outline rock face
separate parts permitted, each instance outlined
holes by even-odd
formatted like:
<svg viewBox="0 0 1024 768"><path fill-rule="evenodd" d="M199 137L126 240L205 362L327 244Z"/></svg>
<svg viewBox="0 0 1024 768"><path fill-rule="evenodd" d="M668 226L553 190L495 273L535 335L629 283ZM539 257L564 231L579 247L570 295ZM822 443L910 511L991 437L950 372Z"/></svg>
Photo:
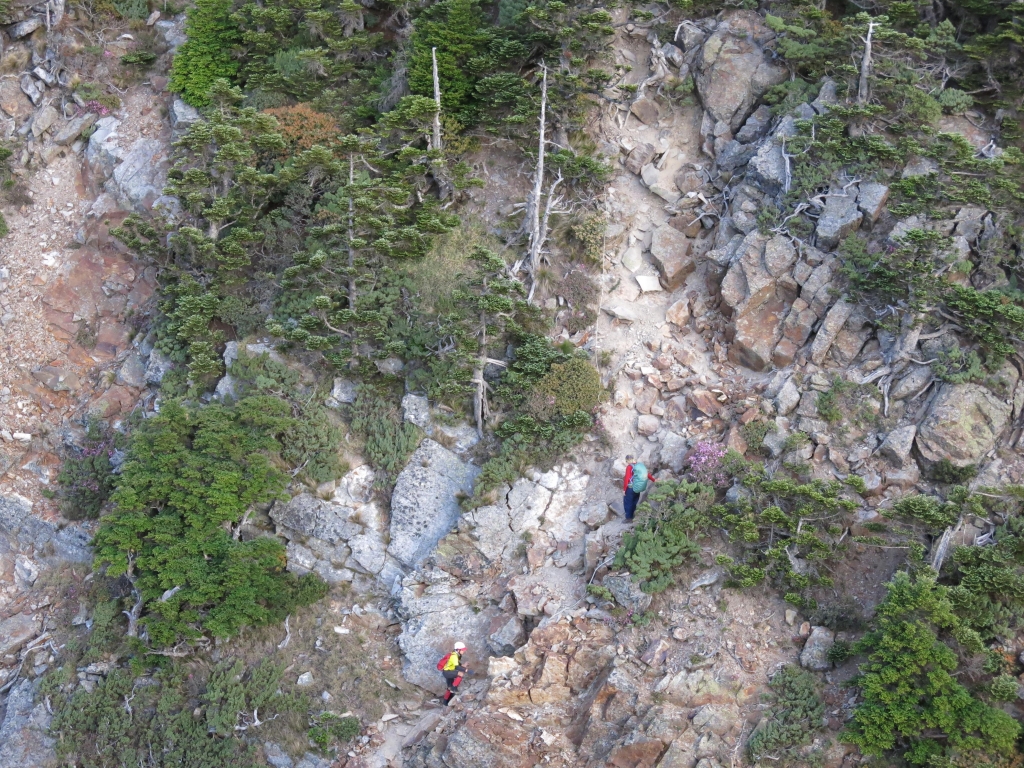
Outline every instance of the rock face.
<svg viewBox="0 0 1024 768"><path fill-rule="evenodd" d="M307 493L296 496L286 504L274 507L270 513L279 534L287 539L288 569L299 574L314 572L332 584L353 580L357 574L373 578L388 588L402 575L401 566L386 554L383 518L373 498L373 471L365 465L352 470L340 480L330 500L321 499Z"/></svg>
<svg viewBox="0 0 1024 768"><path fill-rule="evenodd" d="M856 190L848 192L836 192L829 196L824 209L818 220L816 228L817 243L819 247L830 250L836 247L839 242L859 227L864 214L858 209Z"/></svg>
<svg viewBox="0 0 1024 768"><path fill-rule="evenodd" d="M918 451L929 463L946 459L959 468L975 464L995 446L1011 415L1012 405L998 398L989 390L978 384L969 383L956 385L944 384L918 429L916 443Z"/></svg>
<svg viewBox="0 0 1024 768"><path fill-rule="evenodd" d="M580 574L584 566L589 526L583 521L590 478L571 463L546 473L537 473L497 492L498 502L467 512L459 522L459 533L443 537L425 566L404 577L398 597L398 612L404 621L399 643L404 655L403 674L408 681L435 692L443 691L443 682L435 667L436 661L457 640L468 644L477 660L488 655L497 657L512 654L526 641L525 621L549 622L582 599L583 583ZM606 556L600 542L595 542L595 553ZM603 524L607 514L596 516Z"/></svg>
<svg viewBox="0 0 1024 768"><path fill-rule="evenodd" d="M782 335L782 322L786 318L795 287L783 280L796 260L796 251L786 238L778 237L768 239L755 230L735 244L729 268L723 280L721 290L723 302L733 310L734 339L729 351L729 357L732 362L757 371L764 370L772 361L773 352Z"/></svg>
<svg viewBox="0 0 1024 768"><path fill-rule="evenodd" d="M6 715L0 728L0 768L52 768L58 764L54 748L55 740L47 733L52 718L44 703L34 704L37 685L32 681L26 679L17 684L12 690L7 701Z"/></svg>
<svg viewBox="0 0 1024 768"><path fill-rule="evenodd" d="M149 211L155 202L161 195L166 182L167 164L167 148L165 144L155 139L139 138L124 156L123 161L113 170L112 177L107 185L107 191L112 194L123 208L141 213Z"/></svg>
<svg viewBox="0 0 1024 768"><path fill-rule="evenodd" d="M409 463L398 477L392 496L389 554L406 567L416 567L433 550L439 540L452 529L459 516L459 495L471 493L473 482L479 470L472 465L461 461L455 454L431 439L425 439L411 457Z"/></svg>
<svg viewBox="0 0 1024 768"><path fill-rule="evenodd" d="M713 118L727 123L734 132L739 129L753 110L756 102L768 89L786 79L786 70L767 57L763 46L776 36L766 27L758 14L752 11L736 10L727 13L715 31L704 44L700 54L696 82L703 105Z"/></svg>

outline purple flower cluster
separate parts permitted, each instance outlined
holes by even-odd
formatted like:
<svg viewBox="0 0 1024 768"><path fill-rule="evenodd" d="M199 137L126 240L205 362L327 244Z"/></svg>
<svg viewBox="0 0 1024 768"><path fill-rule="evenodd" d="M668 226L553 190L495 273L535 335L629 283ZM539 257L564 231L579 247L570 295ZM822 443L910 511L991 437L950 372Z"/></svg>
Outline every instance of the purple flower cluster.
<svg viewBox="0 0 1024 768"><path fill-rule="evenodd" d="M98 101L92 100L85 103L83 110L86 112L93 112L103 116L110 115L110 109Z"/></svg>
<svg viewBox="0 0 1024 768"><path fill-rule="evenodd" d="M703 441L697 444L693 452L688 459L689 470L695 481L705 484L720 487L726 485L728 481L728 476L722 468L722 459L726 453L726 447L709 441Z"/></svg>

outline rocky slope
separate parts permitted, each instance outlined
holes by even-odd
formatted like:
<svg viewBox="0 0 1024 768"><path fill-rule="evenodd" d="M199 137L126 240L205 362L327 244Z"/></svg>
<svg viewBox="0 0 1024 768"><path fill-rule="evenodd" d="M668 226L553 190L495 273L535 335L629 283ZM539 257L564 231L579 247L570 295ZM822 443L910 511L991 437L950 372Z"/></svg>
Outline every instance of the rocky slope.
<svg viewBox="0 0 1024 768"><path fill-rule="evenodd" d="M849 181L819 201L816 231L809 241L760 231L756 215L790 184L783 138L794 135L794 119L826 112L836 96L826 83L816 100L776 117L760 102L765 90L787 76L765 50L774 36L755 12L734 10L714 20L681 24L674 41L663 44L622 14L613 50L639 92L629 111L600 114L592 133L617 168L602 202L607 220L599 320L586 346L611 358L605 374L611 397L599 416L614 445L586 444L574 460L501 489L494 504L461 514L457 500L473 488L475 432L466 425L452 427L422 398L410 393L403 403L404 415L428 434L400 475L387 510L372 492L372 470L358 464L339 481L273 507L261 525L287 540L289 568L362 596L346 616L359 616L370 647L400 651L406 706L381 718L338 765L455 768L549 765L713 768L746 762L745 743L761 717L767 681L781 664L797 662L824 675L829 733L841 728L852 702L839 684L852 670L834 670L824 655L835 635L811 625L769 590L726 591L711 551L670 590L653 599L609 565L622 539L619 457L633 451L655 469L679 473L688 450L707 439L747 452L742 425L763 417L774 425L764 443L772 461L809 461L814 478L862 478L867 501L853 529L923 482L921 471L944 459L956 466L980 465L986 482L1020 481L1023 469L1018 448L1024 393L1015 361L1006 363L991 385L941 383L925 362L959 341L945 322L889 332L839 291L839 239L859 228L890 238L914 225L889 213L885 185ZM32 700L36 681L61 653L49 640L59 613L45 575L69 562L87 568L89 525L68 525L42 493L58 472L60 444L80 442L87 414L116 423L134 408L153 410L156 385L169 367L138 318L151 309L154 271L130 260L107 233L130 211L173 216L175 201L161 196L172 135L199 116L164 91L164 77L134 86L111 115L55 109L64 71L19 40L47 38L30 12L9 34L4 60L18 55L35 68L0 85L0 106L26 144L15 172L25 183L26 204L4 210L12 233L0 243L0 686L8 698L0 738L0 766L50 764L46 704ZM431 709L426 700L444 690L433 663L454 640L467 641L475 672L452 710ZM854 545L847 588L870 611L899 558ZM985 240L993 224L987 210L964 205L939 227L967 252ZM819 393L831 391L836 375L864 388L856 409L838 424L819 413ZM700 102L687 107L656 96L665 75L693 75ZM264 753L274 767L327 764L312 755L295 759L268 741ZM982 123L945 119L979 149L992 139ZM178 20L154 23L168 54L182 39ZM857 761L847 746L829 743L824 760L833 767ZM327 406L352 402L352 383L339 378ZM906 166L903 176L931 172L921 163ZM590 584L604 586L613 600L587 593ZM796 447L785 438L799 431L811 439ZM82 685L104 673L82 670Z"/></svg>

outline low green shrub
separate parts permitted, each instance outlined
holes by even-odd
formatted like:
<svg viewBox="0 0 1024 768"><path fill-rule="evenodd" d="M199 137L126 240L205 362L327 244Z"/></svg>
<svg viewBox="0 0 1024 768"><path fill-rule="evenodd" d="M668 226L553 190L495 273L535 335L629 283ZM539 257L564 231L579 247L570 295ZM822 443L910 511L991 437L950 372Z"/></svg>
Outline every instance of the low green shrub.
<svg viewBox="0 0 1024 768"><path fill-rule="evenodd" d="M701 548L690 536L702 535L708 524L707 512L714 499L714 490L708 486L683 480L675 481L666 479L653 485L644 501L638 506L636 527L624 534L622 544L614 559L614 567L629 570L645 592L654 593L663 591L674 583L674 571L685 562L700 555Z"/></svg>
<svg viewBox="0 0 1024 768"><path fill-rule="evenodd" d="M773 426L770 422L760 419L755 419L742 426L740 431L749 448L756 451L762 450L765 437L773 431Z"/></svg>
<svg viewBox="0 0 1024 768"><path fill-rule="evenodd" d="M127 459L112 499L115 509L104 518L93 542L97 568L103 568L108 578L123 576L132 583L132 601L141 600L140 626L151 644L161 647L206 636L226 638L246 627L281 621L296 606L313 602L325 595L326 585L313 575L297 578L285 570L284 546L277 538L261 537L243 542L233 535L234 529L252 509L282 496L288 478L270 459L280 448L279 435L290 424L288 404L276 397L258 396L243 399L233 406L212 404L194 411L174 401L164 403L159 414L141 423L132 436Z"/></svg>
<svg viewBox="0 0 1024 768"><path fill-rule="evenodd" d="M931 365L932 370L936 377L945 382L955 384L961 384L980 379L985 375L979 355L973 351L965 352L959 349L953 350L939 352Z"/></svg>
<svg viewBox="0 0 1024 768"><path fill-rule="evenodd" d="M963 485L978 475L978 467L975 465L969 465L962 467L953 464L949 459L943 458L934 464L929 471L929 477L935 482L952 485Z"/></svg>
<svg viewBox="0 0 1024 768"><path fill-rule="evenodd" d="M97 420L89 420L81 447L69 448L56 481L60 487L59 504L62 512L69 520L93 519L97 517L116 485L116 477L113 473L112 457L124 438Z"/></svg>
<svg viewBox="0 0 1024 768"><path fill-rule="evenodd" d="M773 764L788 765L804 758L801 748L810 744L815 734L822 729L825 710L819 689L819 683L814 676L794 665L785 665L768 682L773 700L748 742L747 747L752 760L757 761L770 757Z"/></svg>
<svg viewBox="0 0 1024 768"><path fill-rule="evenodd" d="M375 470L375 487L389 493L398 476L422 438L421 429L404 420L396 404L389 399L386 392L364 384L359 389L351 411L351 426L353 431L364 443L365 456Z"/></svg>
<svg viewBox="0 0 1024 768"><path fill-rule="evenodd" d="M1004 674L995 678L990 685L989 692L992 698L996 701L1005 702L1016 701L1020 683L1015 676L1008 674Z"/></svg>
<svg viewBox="0 0 1024 768"><path fill-rule="evenodd" d="M943 638L955 643L961 655L972 655L983 650L981 639L957 614L948 589L937 584L933 573L922 568L914 574L899 571L887 585L887 596L877 609L875 628L856 643L855 650L868 656L854 682L860 692L860 700L844 737L868 756L879 756L895 750L911 765L929 765L933 760L971 751L986 757L989 762L1012 755L1022 727L1011 716L976 699L957 678L958 654Z"/></svg>
<svg viewBox="0 0 1024 768"><path fill-rule="evenodd" d="M956 504L944 502L932 496L918 495L903 497L894 504L891 510L884 512L886 516L901 518L908 521L921 523L933 530L941 530L955 523L959 515L959 509Z"/></svg>
<svg viewBox="0 0 1024 768"><path fill-rule="evenodd" d="M306 707L300 698L279 692L283 667L266 662L246 671L239 662L219 664L207 673L205 665L194 666L175 659L143 682L131 670L116 668L90 692L80 687L73 673L68 684L50 683L49 699L55 712L50 730L56 741L56 752L63 765L80 765L95 768L123 768L130 765L157 768L188 765L197 768L248 768L256 763L256 748L242 738L244 732L234 728L248 726L255 711L263 722Z"/></svg>
<svg viewBox="0 0 1024 768"><path fill-rule="evenodd" d="M346 743L352 741L361 732L361 726L358 718L350 716L341 717L330 712L324 712L310 718L310 726L307 734L312 742L326 755L329 751L330 747L336 742Z"/></svg>
<svg viewBox="0 0 1024 768"><path fill-rule="evenodd" d="M239 29L231 17L232 9L232 0L199 0L189 9L185 30L187 39L176 52L171 72L169 88L172 92L179 93L185 102L196 107L206 107L209 103L209 92L215 80L219 78L233 79L239 71L239 64L232 56L232 49L240 40Z"/></svg>

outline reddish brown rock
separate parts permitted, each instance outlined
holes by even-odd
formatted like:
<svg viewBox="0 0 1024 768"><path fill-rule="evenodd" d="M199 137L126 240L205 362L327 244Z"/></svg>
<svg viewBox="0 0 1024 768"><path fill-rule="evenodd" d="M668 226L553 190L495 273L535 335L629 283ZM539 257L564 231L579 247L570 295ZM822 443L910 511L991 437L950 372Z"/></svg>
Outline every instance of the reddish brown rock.
<svg viewBox="0 0 1024 768"><path fill-rule="evenodd" d="M713 393L703 389L693 389L690 394L690 401L695 408L706 416L714 416L718 414L721 408L721 404Z"/></svg>
<svg viewBox="0 0 1024 768"><path fill-rule="evenodd" d="M652 260L659 271L663 282L668 290L675 290L682 286L686 279L694 270L696 265L691 250L692 241L670 225L666 224L657 228L654 232L651 247Z"/></svg>

